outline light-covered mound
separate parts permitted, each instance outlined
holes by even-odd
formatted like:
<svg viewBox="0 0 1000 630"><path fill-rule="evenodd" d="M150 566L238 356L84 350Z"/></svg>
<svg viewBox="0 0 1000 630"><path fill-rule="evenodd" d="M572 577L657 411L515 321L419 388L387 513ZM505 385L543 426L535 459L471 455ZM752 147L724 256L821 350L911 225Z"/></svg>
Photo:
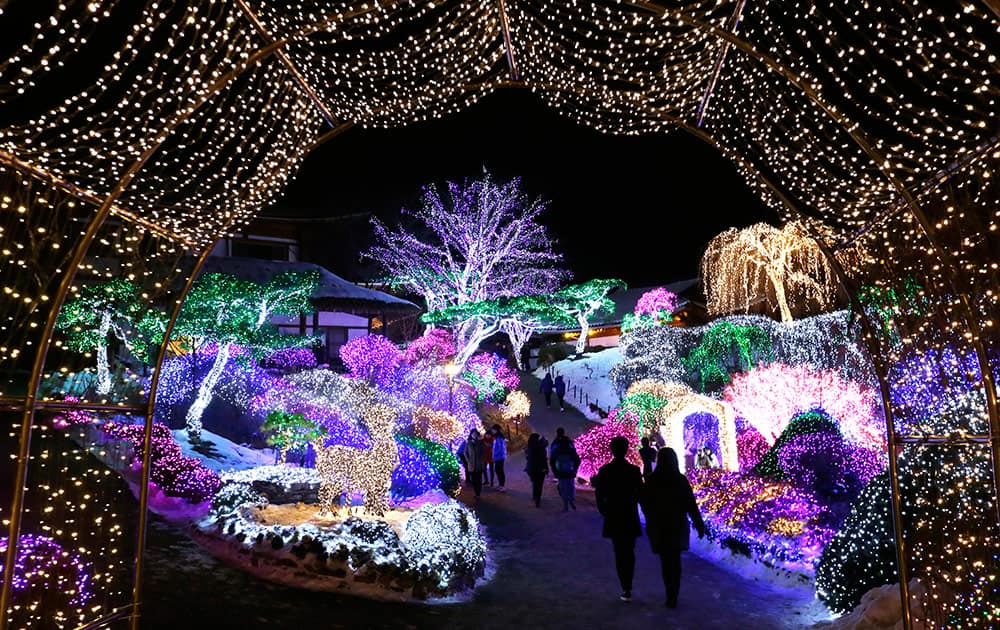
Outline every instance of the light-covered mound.
<svg viewBox="0 0 1000 630"><path fill-rule="evenodd" d="M379 599L420 600L448 598L473 588L485 572L487 547L478 519L470 510L439 492L415 509L396 507L379 519L361 514L321 515L318 505L299 502L273 503L269 497L309 496L317 482L310 477L313 470L274 466L223 474L223 483L209 514L194 525L194 536L214 554L267 580L313 590L348 592ZM355 508L344 508L341 512L351 512Z"/></svg>

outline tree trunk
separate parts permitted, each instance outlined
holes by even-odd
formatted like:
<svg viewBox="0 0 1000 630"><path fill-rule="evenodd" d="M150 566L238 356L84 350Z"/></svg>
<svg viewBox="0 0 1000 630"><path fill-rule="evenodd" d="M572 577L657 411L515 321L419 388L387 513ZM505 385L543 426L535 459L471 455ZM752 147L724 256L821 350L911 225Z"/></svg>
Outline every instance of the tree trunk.
<svg viewBox="0 0 1000 630"><path fill-rule="evenodd" d="M107 337L110 330L111 316L109 312L104 312L101 318L101 322L99 328L99 334L100 340L96 349L97 369L97 392L101 395L106 395L110 393L111 387L111 381L109 365Z"/></svg>
<svg viewBox="0 0 1000 630"><path fill-rule="evenodd" d="M202 426L201 418L212 397L214 389L221 375L230 355L230 343L224 343L219 346L215 360L209 372L199 387L197 395L186 415L186 426L190 441L200 441Z"/></svg>
<svg viewBox="0 0 1000 630"><path fill-rule="evenodd" d="M769 268L767 274L773 286L780 311L783 323L790 323L793 319L792 315L788 305L781 274Z"/></svg>
<svg viewBox="0 0 1000 630"><path fill-rule="evenodd" d="M578 319L581 329L580 334L575 345L575 351L578 356L583 354L586 348L589 335L589 322L587 318L579 315Z"/></svg>

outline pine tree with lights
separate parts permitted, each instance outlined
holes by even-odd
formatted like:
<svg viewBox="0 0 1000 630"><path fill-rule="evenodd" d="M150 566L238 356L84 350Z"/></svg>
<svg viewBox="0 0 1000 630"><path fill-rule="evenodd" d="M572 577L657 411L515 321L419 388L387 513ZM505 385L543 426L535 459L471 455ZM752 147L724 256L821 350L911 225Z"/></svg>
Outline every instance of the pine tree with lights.
<svg viewBox="0 0 1000 630"><path fill-rule="evenodd" d="M594 279L581 284L570 285L555 292L551 297L551 303L575 319L581 330L575 345L575 351L577 355L582 355L585 350L589 335L590 319L599 312L611 313L614 309L614 303L607 295L615 290L623 290L628 287L624 281L617 279Z"/></svg>
<svg viewBox="0 0 1000 630"><path fill-rule="evenodd" d="M282 272L263 284L238 278L230 274L214 273L201 277L193 284L175 324L174 337L185 337L196 340L203 347L210 343L216 344L216 354L209 372L200 383L196 397L186 415L186 425L190 440L198 442L202 429L201 417L212 398L215 387L236 347L244 348L251 357L258 359L277 349L305 346L312 342L312 337L281 334L270 321L274 315L297 315L312 312L313 307L309 299L318 284L318 272Z"/></svg>
<svg viewBox="0 0 1000 630"><path fill-rule="evenodd" d="M158 343L165 329L165 319L159 311L153 309L143 301L141 288L133 282L123 279L114 279L109 281L82 287L73 298L65 303L59 313L55 327L66 334L66 345L69 349L80 352L95 352L97 373L97 393L104 396L111 392L111 382L109 359L109 338L113 336L139 361L144 362L149 358L149 345Z"/></svg>
<svg viewBox="0 0 1000 630"><path fill-rule="evenodd" d="M424 188L420 206L417 210L402 209L402 214L423 225L426 229L413 232L402 226L392 230L376 218L372 220L376 244L361 255L383 267L390 285L421 294L429 311L458 305L503 297L553 292L571 274L555 266L562 261L562 255L553 251L555 241L537 220L548 207L542 200L529 198L522 190L519 177L507 182L496 182L485 170L482 177L461 183L449 182L443 187L428 186ZM471 333L456 331L457 338L471 338Z"/></svg>

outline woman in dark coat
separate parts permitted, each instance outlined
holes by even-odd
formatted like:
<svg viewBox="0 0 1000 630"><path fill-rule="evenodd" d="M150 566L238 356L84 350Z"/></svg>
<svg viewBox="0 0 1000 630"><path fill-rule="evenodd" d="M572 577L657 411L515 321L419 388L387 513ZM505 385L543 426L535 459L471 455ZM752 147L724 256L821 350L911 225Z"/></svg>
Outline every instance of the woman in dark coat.
<svg viewBox="0 0 1000 630"><path fill-rule="evenodd" d="M690 530L689 519L696 529L700 538L704 537L706 529L691 487L685 475L680 472L676 453L672 448L664 447L658 451L656 465L643 488L641 496L641 505L646 518L646 530L653 552L660 556L662 573L666 594L666 606L672 608L677 606L681 572L681 552L690 548Z"/></svg>
<svg viewBox="0 0 1000 630"><path fill-rule="evenodd" d="M538 433L532 433L529 437L525 450L526 458L525 470L528 474L532 484L532 496L535 503L536 507L540 507L542 489L545 477L549 474L548 453Z"/></svg>

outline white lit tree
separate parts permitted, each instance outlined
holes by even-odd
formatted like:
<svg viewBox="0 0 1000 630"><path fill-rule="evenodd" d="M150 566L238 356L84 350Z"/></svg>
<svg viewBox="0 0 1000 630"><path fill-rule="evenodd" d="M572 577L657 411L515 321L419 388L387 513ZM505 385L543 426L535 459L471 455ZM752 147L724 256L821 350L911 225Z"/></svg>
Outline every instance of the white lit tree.
<svg viewBox="0 0 1000 630"><path fill-rule="evenodd" d="M585 351L590 329L590 319L598 312L612 312L614 308L614 303L607 295L615 290L628 288L626 283L618 279L594 279L584 283L571 285L563 288L553 294L553 305L575 319L581 330L575 346L576 355L580 355Z"/></svg>
<svg viewBox="0 0 1000 630"><path fill-rule="evenodd" d="M194 401L186 414L186 427L191 441L199 441L202 428L201 418L213 395L214 390L235 347L239 346L258 358L273 350L306 345L312 341L311 337L281 334L270 321L273 315L295 315L312 312L313 308L309 299L318 284L318 273L287 272L277 274L264 285L228 274L212 273L199 278L193 285L185 301L175 326L174 336L191 338L201 345L216 343L216 354L211 368L200 384Z"/></svg>
<svg viewBox="0 0 1000 630"><path fill-rule="evenodd" d="M145 303L139 286L127 279L114 279L109 281L82 287L60 310L55 326L66 335L66 348L80 352L94 352L96 356L97 380L97 393L103 395L110 393L111 381L108 352L110 336L116 338L139 361L147 361L149 345L159 342L165 329L165 319L162 314Z"/></svg>
<svg viewBox="0 0 1000 630"><path fill-rule="evenodd" d="M429 311L497 298L552 292L570 276L569 272L556 266L563 258L553 250L555 242L538 219L548 206L539 199L531 199L521 190L519 178L499 184L484 170L483 177L459 183L448 182L443 189L433 186L424 187L420 208L414 211L403 209L401 213L426 227L418 233L401 226L392 231L378 219L372 220L376 244L361 255L383 267L390 285L412 291L422 296ZM467 324L477 330L456 331L456 337L474 338L480 325L471 319Z"/></svg>
<svg viewBox="0 0 1000 630"><path fill-rule="evenodd" d="M800 222L789 222L779 229L765 223L759 223L743 229L731 228L717 235L709 242L701 260L701 275L707 299L707 310L712 315L726 315L750 312L755 305L765 304L772 312L777 309L783 322L793 321L793 310L813 313L832 307L836 295L837 279L832 267L817 243Z"/></svg>

